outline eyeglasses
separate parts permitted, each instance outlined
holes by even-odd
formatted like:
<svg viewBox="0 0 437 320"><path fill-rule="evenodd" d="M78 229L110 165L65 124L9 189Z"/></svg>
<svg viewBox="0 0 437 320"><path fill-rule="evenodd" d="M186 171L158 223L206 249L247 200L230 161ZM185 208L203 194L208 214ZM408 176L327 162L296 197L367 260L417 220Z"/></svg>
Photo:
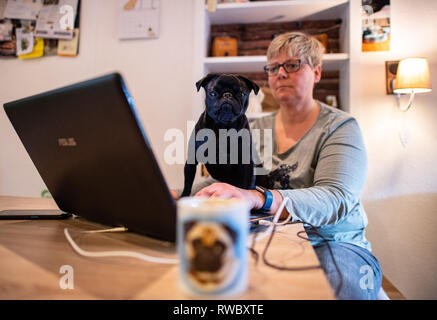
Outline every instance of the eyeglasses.
<svg viewBox="0 0 437 320"><path fill-rule="evenodd" d="M264 66L264 70L269 76L273 76L278 74L280 67L284 67L282 68L288 73L294 73L300 70L301 65L306 62L299 59L297 60L288 60L281 64L275 63Z"/></svg>

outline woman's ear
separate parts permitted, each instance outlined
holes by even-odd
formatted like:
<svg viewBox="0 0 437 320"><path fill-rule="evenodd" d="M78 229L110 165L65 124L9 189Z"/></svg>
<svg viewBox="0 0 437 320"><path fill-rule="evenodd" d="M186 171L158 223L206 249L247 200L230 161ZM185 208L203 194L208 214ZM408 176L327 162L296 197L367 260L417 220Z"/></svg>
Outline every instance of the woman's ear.
<svg viewBox="0 0 437 320"><path fill-rule="evenodd" d="M313 69L315 77L314 79L314 83L316 83L320 82L322 73L322 67L320 63L319 65L318 65Z"/></svg>

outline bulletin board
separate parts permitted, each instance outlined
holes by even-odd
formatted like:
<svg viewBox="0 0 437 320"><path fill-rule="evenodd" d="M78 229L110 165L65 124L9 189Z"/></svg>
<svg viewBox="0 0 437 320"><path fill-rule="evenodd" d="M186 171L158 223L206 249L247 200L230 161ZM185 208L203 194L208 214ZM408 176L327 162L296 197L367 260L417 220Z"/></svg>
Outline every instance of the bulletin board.
<svg viewBox="0 0 437 320"><path fill-rule="evenodd" d="M0 0L0 59L10 59L14 58L25 59L29 59L50 56L61 56L74 57L78 55L79 51L80 17L81 0Z"/></svg>

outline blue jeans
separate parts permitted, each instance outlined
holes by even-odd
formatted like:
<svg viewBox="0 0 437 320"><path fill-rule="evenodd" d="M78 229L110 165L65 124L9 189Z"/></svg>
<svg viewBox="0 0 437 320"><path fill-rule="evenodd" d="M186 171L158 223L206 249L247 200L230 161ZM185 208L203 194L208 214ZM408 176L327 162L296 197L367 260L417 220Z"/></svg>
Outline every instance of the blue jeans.
<svg viewBox="0 0 437 320"><path fill-rule="evenodd" d="M335 242L330 241L329 244L339 270L340 274L335 266L328 248L328 244L324 243L314 246L315 252L332 288L336 294L337 299L346 300L375 300L381 287L382 277L382 271L378 261L371 252L364 248L349 243Z"/></svg>

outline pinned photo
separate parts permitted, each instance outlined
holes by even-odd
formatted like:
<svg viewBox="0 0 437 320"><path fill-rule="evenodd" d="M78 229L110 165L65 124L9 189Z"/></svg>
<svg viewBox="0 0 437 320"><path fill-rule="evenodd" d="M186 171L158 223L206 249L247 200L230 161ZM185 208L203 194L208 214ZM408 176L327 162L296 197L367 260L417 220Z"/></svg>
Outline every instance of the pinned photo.
<svg viewBox="0 0 437 320"><path fill-rule="evenodd" d="M34 41L33 36L33 32L28 32L23 28L17 28L16 31L16 36L17 50L16 52L17 56L27 54L32 52L33 51Z"/></svg>

